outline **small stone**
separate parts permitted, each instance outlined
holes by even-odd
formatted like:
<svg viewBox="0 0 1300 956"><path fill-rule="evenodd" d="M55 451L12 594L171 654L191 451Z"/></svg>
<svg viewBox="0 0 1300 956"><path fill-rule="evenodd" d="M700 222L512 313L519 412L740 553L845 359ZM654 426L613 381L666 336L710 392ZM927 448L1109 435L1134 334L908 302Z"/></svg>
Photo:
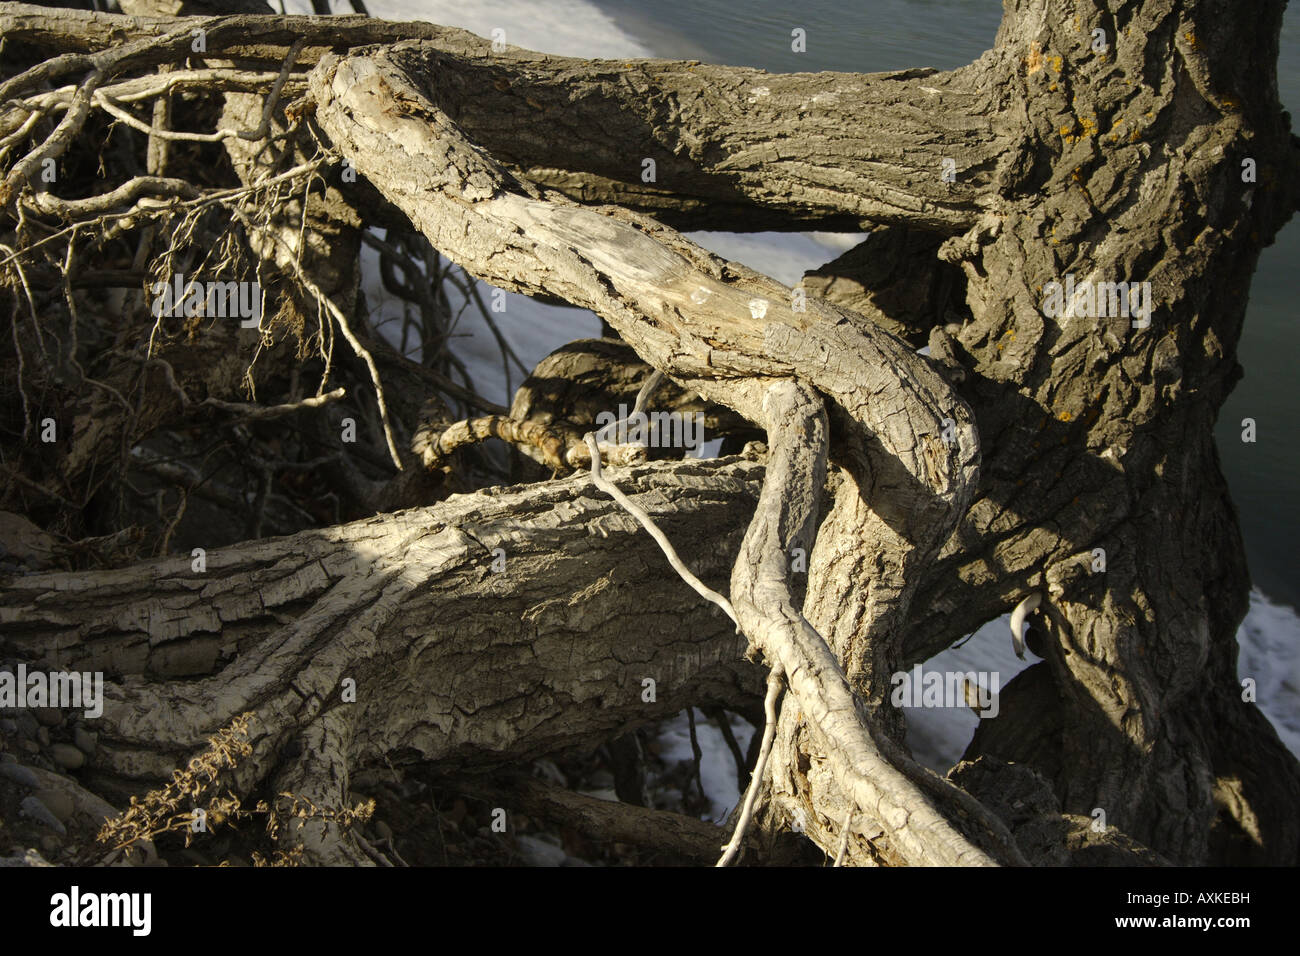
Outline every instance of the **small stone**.
<svg viewBox="0 0 1300 956"><path fill-rule="evenodd" d="M44 859L36 848L29 848L21 855L16 854L6 857L0 857L0 867L49 867L53 865Z"/></svg>
<svg viewBox="0 0 1300 956"><path fill-rule="evenodd" d="M60 766L69 770L79 769L85 762L85 755L74 746L64 743L56 743L50 748L52 759Z"/></svg>
<svg viewBox="0 0 1300 956"><path fill-rule="evenodd" d="M81 726L77 726L74 731L74 742L77 748L87 755L90 756L94 754L97 746L97 734L92 733Z"/></svg>
<svg viewBox="0 0 1300 956"><path fill-rule="evenodd" d="M53 856L62 846L62 842L58 837L51 834L47 834L40 839L41 848L47 857Z"/></svg>
<svg viewBox="0 0 1300 956"><path fill-rule="evenodd" d="M24 711L19 713L15 720L17 724L19 735L26 739L34 739L37 733L38 723L31 713Z"/></svg>
<svg viewBox="0 0 1300 956"><path fill-rule="evenodd" d="M18 726L15 720L8 718L0 719L0 731L7 735L16 735L18 731Z"/></svg>
<svg viewBox="0 0 1300 956"><path fill-rule="evenodd" d="M42 802L60 821L67 823L73 815L75 807L72 797L64 791L51 789L37 790L34 796Z"/></svg>
<svg viewBox="0 0 1300 956"><path fill-rule="evenodd" d="M42 726L37 729L37 741L43 746L50 746L50 739L48 727Z"/></svg>
<svg viewBox="0 0 1300 956"><path fill-rule="evenodd" d="M62 721L62 716L61 712L58 708L44 707L32 708L32 712L38 722L48 727L58 726Z"/></svg>
<svg viewBox="0 0 1300 956"><path fill-rule="evenodd" d="M43 824L61 835L66 835L66 829L61 821L38 799L34 796L28 796L23 799L20 805L20 814Z"/></svg>
<svg viewBox="0 0 1300 956"><path fill-rule="evenodd" d="M531 836L517 836L515 840L516 847L522 860L529 865L544 867L556 867L564 864L567 855L563 850L555 847L546 842Z"/></svg>
<svg viewBox="0 0 1300 956"><path fill-rule="evenodd" d="M15 762L0 762L0 778L5 778L28 789L35 789L39 786L39 782L35 774L28 768Z"/></svg>
<svg viewBox="0 0 1300 956"><path fill-rule="evenodd" d="M40 753L40 746L33 740L22 740L19 745L25 752L34 755Z"/></svg>
<svg viewBox="0 0 1300 956"><path fill-rule="evenodd" d="M393 835L392 830L386 822L381 820L374 821L374 830L378 838L382 840L390 840Z"/></svg>

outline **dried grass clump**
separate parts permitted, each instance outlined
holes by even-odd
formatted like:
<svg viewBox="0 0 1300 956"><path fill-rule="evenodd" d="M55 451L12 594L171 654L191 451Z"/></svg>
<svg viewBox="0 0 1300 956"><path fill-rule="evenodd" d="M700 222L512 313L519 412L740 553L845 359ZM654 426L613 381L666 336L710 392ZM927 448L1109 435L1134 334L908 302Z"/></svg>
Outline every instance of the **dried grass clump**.
<svg viewBox="0 0 1300 956"><path fill-rule="evenodd" d="M170 783L141 797L132 797L126 812L105 822L96 836L97 842L128 854L141 842L169 833L184 832L184 845L189 848L196 832L197 809L205 812L207 832L260 815L266 817L266 831L273 841L291 824L299 828L311 819L336 823L346 829L369 821L375 810L374 799L339 809L318 807L305 798L287 792L278 794L274 806L262 799L251 810L242 806L241 798L228 787L228 776L243 758L253 753L248 738L248 724L254 715L248 711L234 718L209 739L207 748L190 760L185 768L174 771ZM275 850L269 857L253 850L250 855L254 866L296 866L301 862L302 846Z"/></svg>

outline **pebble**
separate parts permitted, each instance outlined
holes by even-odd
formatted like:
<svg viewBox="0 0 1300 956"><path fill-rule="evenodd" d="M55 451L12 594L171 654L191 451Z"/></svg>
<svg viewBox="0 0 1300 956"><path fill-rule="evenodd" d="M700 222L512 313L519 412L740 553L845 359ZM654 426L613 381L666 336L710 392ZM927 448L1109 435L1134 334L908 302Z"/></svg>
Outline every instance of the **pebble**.
<svg viewBox="0 0 1300 956"><path fill-rule="evenodd" d="M15 718L19 735L28 739L34 739L39 725L34 717L29 712L23 711Z"/></svg>
<svg viewBox="0 0 1300 956"><path fill-rule="evenodd" d="M21 740L19 746L27 753L34 755L40 753L40 746L33 740Z"/></svg>
<svg viewBox="0 0 1300 956"><path fill-rule="evenodd" d="M37 790L34 796L42 802L60 821L67 823L73 815L75 807L72 797L67 792L51 789Z"/></svg>
<svg viewBox="0 0 1300 956"><path fill-rule="evenodd" d="M56 743L50 748L52 759L60 766L69 770L79 769L85 762L85 755L74 746L64 743Z"/></svg>
<svg viewBox="0 0 1300 956"><path fill-rule="evenodd" d="M9 718L0 719L0 730L7 735L15 735L18 731L18 727L17 722Z"/></svg>
<svg viewBox="0 0 1300 956"><path fill-rule="evenodd" d="M74 731L74 742L77 748L87 755L94 755L97 745L97 734L92 733L81 726L77 726Z"/></svg>
<svg viewBox="0 0 1300 956"><path fill-rule="evenodd" d="M58 708L46 707L37 707L31 709L37 721L48 727L58 726L62 721L62 716L61 712Z"/></svg>
<svg viewBox="0 0 1300 956"><path fill-rule="evenodd" d="M28 789L35 789L39 786L39 782L35 774L29 769L21 764L8 762L0 762L0 776Z"/></svg>
<svg viewBox="0 0 1300 956"><path fill-rule="evenodd" d="M49 746L50 740L48 727L42 726L37 729L37 741L43 746Z"/></svg>
<svg viewBox="0 0 1300 956"><path fill-rule="evenodd" d="M523 860L530 865L542 867L557 867L563 865L567 856L564 850L534 837L525 835L520 835L515 838L516 847Z"/></svg>
<svg viewBox="0 0 1300 956"><path fill-rule="evenodd" d="M34 796L26 796L20 804L20 813L45 825L61 835L66 835L66 829L62 822L38 799Z"/></svg>
<svg viewBox="0 0 1300 956"><path fill-rule="evenodd" d="M15 854L7 857L0 857L0 867L49 867L53 865L42 858L40 852L34 848L29 848L20 856L15 850Z"/></svg>

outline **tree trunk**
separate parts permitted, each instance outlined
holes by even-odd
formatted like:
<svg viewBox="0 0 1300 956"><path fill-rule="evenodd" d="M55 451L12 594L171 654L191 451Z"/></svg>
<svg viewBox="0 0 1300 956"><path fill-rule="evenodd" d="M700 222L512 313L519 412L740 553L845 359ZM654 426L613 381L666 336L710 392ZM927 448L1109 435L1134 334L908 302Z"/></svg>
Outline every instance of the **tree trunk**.
<svg viewBox="0 0 1300 956"><path fill-rule="evenodd" d="M356 261L363 227L412 228L466 272L502 288L590 308L680 391L731 411L768 434L765 471L749 458L641 465L610 471L715 590L730 568L728 612L746 641L686 590L637 523L585 479L552 480L209 553L205 578L181 558L116 570L13 577L0 603L4 652L115 674L105 736L85 779L113 797L166 776L178 757L245 710L256 714L253 756L237 770L243 793L266 781L328 807L346 802L349 768L403 754L477 772L615 736L693 702L752 708L760 683L741 655L760 658L786 687L757 819L768 837L794 824L827 854L865 865L1055 862L1295 863L1300 855L1300 767L1237 683L1235 631L1245 611L1249 576L1211 430L1239 370L1236 351L1254 259L1296 208L1300 156L1273 82L1282 4L1268 0L1241 23L1222 2L1008 0L994 48L962 70L774 75L695 63L588 61L503 50L460 30L350 18L128 18L0 4L0 29L33 68L5 76L0 134L17 144L0 193L7 207L54 223L126 211L148 223L203 195L231 210L258 275L279 282L284 325L316 315L311 373L330 379L334 331L357 357L344 374L368 443L329 451L360 511L445 497L468 472L444 453L448 410L385 400L382 381L422 379L364 328L354 334ZM91 200L34 185L45 158L72 163L87 119L165 63L161 76L217 96L226 149L238 197L150 169L133 190ZM1015 680L947 780L913 763L890 691L894 677L1036 594L1043 661ZM793 289L701 250L676 229L876 228L862 245ZM13 440L26 474L10 482L4 503L71 528L115 456L82 415L54 463ZM500 425L455 434L546 435L541 462L572 462L599 400L534 408L526 392ZM10 267L16 349L4 359L62 400L115 405L107 388L77 390L31 357L44 349L27 278ZM118 401L112 440L124 448L196 414L200 372L178 364L145 415ZM342 828L315 820L301 843L317 863L367 859ZM46 249L30 270L75 330L77 302ZM294 365L283 330L272 335L261 386L274 392ZM140 354L151 326L138 308L117 330L120 355ZM158 366L119 357L115 392L145 388ZM178 64L193 29L205 31L210 76ZM229 336L241 362L255 362L263 336ZM627 394L627 367L604 375L605 396ZM37 248L14 214L5 246ZM1030 824L1010 810L1009 788L1038 810ZM336 706L344 677L355 678L360 706ZM22 380L23 430L42 417ZM1059 291L1126 284L1070 303ZM1129 309L1128 284L1149 291L1149 309ZM426 465L448 473L426 487L411 483ZM551 375L607 366L552 361ZM660 700L641 703L645 676L660 683ZM269 154L255 147L267 134L289 141ZM291 738L313 759L280 758ZM642 160L656 161L656 183L641 182ZM318 416L317 442L338 423ZM501 546L507 570L488 569Z"/></svg>

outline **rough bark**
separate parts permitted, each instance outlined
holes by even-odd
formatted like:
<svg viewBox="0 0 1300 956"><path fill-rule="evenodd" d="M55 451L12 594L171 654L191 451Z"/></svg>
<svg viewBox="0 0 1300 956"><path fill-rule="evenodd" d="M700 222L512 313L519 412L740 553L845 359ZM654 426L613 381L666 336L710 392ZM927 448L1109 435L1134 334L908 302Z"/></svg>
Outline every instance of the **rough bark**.
<svg viewBox="0 0 1300 956"><path fill-rule="evenodd" d="M265 780L326 807L344 804L349 772L381 757L435 759L449 770L484 771L599 740L705 701L743 708L761 686L755 668L742 660L743 642L709 606L680 594L680 581L632 519L581 476L568 480L452 497L440 505L207 554L206 570L197 573L188 557L113 572L32 574L10 579L0 597L3 654L54 661L61 668L105 672L108 683L97 751L82 779L118 799L161 778L236 713L255 711L254 752L238 769L240 787L250 790ZM638 500L674 536L705 580L724 582L755 499L762 468L750 459L731 459L718 468L695 461L649 464L628 472ZM318 863L358 858L359 850L336 836L314 848ZM356 704L342 702L343 679L355 680ZM656 700L643 701L645 678L656 681Z"/></svg>
<svg viewBox="0 0 1300 956"><path fill-rule="evenodd" d="M300 37L306 42L298 62L313 64L327 48L337 50L388 42L420 61L414 69L437 78L446 111L468 136L506 165L532 180L588 203L614 202L680 228L852 228L875 222L919 223L953 233L977 221L983 195L997 181L1003 146L990 128L984 95L927 69L877 74L772 74L759 70L654 60L585 60L533 53L516 47L493 53L489 41L461 30L420 23L391 24L360 17L227 18L219 24L204 18L115 18L6 3L0 31L16 41L87 51L105 50L125 39L148 39L175 29L207 27L209 48L243 60L277 64ZM960 171L958 184L943 183L937 174L946 158ZM643 159L656 161L657 183L642 182Z"/></svg>

